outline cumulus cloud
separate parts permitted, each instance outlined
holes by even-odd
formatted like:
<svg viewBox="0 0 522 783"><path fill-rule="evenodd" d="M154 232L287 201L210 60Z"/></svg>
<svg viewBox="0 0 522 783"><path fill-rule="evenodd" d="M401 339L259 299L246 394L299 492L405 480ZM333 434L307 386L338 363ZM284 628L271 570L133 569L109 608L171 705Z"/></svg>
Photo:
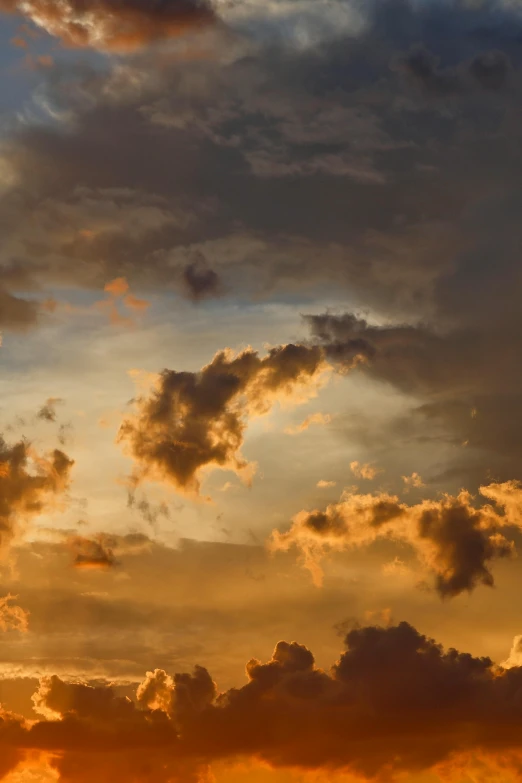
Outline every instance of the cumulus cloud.
<svg viewBox="0 0 522 783"><path fill-rule="evenodd" d="M202 0L168 0L164 2L145 0L118 0L111 2L104 0L14 0L0 0L0 10L24 16L53 36L59 37L68 46L94 48L119 51L129 51L159 40L171 38L213 22L214 14L210 4Z"/></svg>
<svg viewBox="0 0 522 783"><path fill-rule="evenodd" d="M207 773L211 763L249 759L279 768L349 772L365 780L398 778L406 772L437 771L433 768L452 757L466 763L466 753L519 754L519 737L522 714L516 698L521 686L522 667L499 668L490 660L440 646L404 621L397 625L357 627L347 633L344 652L328 671L318 668L311 650L295 642L278 641L271 659L265 664L254 658L247 663L247 683L220 693L206 668L196 666L192 673L170 674L160 668L149 672L138 688L136 702L116 694L112 686L65 681L56 676L42 678L32 701L41 719L30 724L4 710L0 724L0 739L12 754L0 774L16 767L22 748L50 754L49 762L65 781L83 783L88 780L143 779L160 783L194 779Z"/></svg>
<svg viewBox="0 0 522 783"><path fill-rule="evenodd" d="M56 449L48 454L40 454L31 447L29 443L21 441L9 446L4 440L0 438L0 544L3 548L8 545L25 521L49 509L54 499L65 492L69 484L70 471L74 463L63 451Z"/></svg>
<svg viewBox="0 0 522 783"><path fill-rule="evenodd" d="M494 582L489 564L496 559L513 556L515 544L504 535L505 528L522 526L522 487L516 482L493 484L479 489L482 496L495 502L495 506L486 503L476 508L470 494L463 491L456 497L447 495L439 500L424 500L417 504L411 505L399 502L398 497L382 493L362 495L345 493L339 503L330 504L325 510L302 511L295 516L289 530L285 532L274 531L269 546L274 550L288 550L295 546L301 551L305 567L311 571L315 584L322 585L323 575L320 560L329 551L339 551L366 546L379 539L409 544L420 562L433 576L435 589L442 598L452 597L481 585L492 586Z"/></svg>
<svg viewBox="0 0 522 783"><path fill-rule="evenodd" d="M328 480L324 480L322 479L317 482L316 486L321 489L326 488L330 488L335 487L337 482L336 481Z"/></svg>
<svg viewBox="0 0 522 783"><path fill-rule="evenodd" d="M254 468L240 453L249 416L267 414L277 401L297 402L306 400L314 393L326 367L321 348L290 344L270 349L264 358L250 348L236 354L229 350L220 351L199 373L163 370L149 396L139 397L135 404L136 414L124 418L117 440L125 446L136 463L139 477L170 482L179 490L199 492L201 470L206 467L217 467L231 470L248 479Z"/></svg>

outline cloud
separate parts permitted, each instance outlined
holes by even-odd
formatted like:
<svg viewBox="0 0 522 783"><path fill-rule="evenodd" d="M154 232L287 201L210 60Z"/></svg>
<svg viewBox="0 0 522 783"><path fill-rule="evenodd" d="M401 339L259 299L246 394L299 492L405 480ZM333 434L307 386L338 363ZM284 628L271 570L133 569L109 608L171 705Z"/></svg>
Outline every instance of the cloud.
<svg viewBox="0 0 522 783"><path fill-rule="evenodd" d="M56 398L52 397L47 399L46 403L40 408L37 414L37 418L50 422L56 422L56 405L64 402L61 398Z"/></svg>
<svg viewBox="0 0 522 783"><path fill-rule="evenodd" d="M47 454L39 454L25 441L20 441L10 446L0 438L0 545L4 549L11 541L25 521L51 508L53 499L65 492L69 484L70 471L74 463L65 453L57 449Z"/></svg>
<svg viewBox="0 0 522 783"><path fill-rule="evenodd" d="M25 632L28 628L28 624L29 612L16 604L14 606L12 603L17 597L9 594L0 598L0 631L4 632L14 630Z"/></svg>
<svg viewBox="0 0 522 783"><path fill-rule="evenodd" d="M84 537L78 536L71 537L68 542L74 556L74 567L82 569L93 569L102 570L111 568L118 563L110 546L110 537L107 541L105 536L101 535L94 539L89 539Z"/></svg>
<svg viewBox="0 0 522 783"><path fill-rule="evenodd" d="M218 275L208 264L203 255L199 254L196 259L187 264L183 271L183 280L191 299L196 302L206 298L215 296L219 293L221 285L220 279Z"/></svg>
<svg viewBox="0 0 522 783"><path fill-rule="evenodd" d="M515 697L521 688L522 667L498 668L488 659L444 648L404 621L397 625L356 627L347 632L344 651L328 672L317 667L311 650L295 642L278 641L271 659L264 664L254 658L247 663L247 683L220 693L207 670L197 665L192 672L172 675L161 669L150 671L138 688L136 702L116 694L110 685L67 682L56 676L42 678L32 701L41 718L30 724L4 710L0 724L0 740L11 751L1 775L16 767L22 748L49 754L49 764L71 783L84 783L93 777L101 781L132 778L136 773L155 783L194 779L208 772L210 764L241 759L299 771L349 772L364 780L400 778L405 773L436 772L436 767L451 758L466 767L467 757L480 752L499 758L510 754L520 765L519 736L522 719Z"/></svg>
<svg viewBox="0 0 522 783"><path fill-rule="evenodd" d="M50 34L59 38L68 46L81 47L91 47L104 50L130 51L160 40L176 37L186 32L213 23L215 18L211 6L202 0L168 0L164 2L151 2L147 0L118 0L111 2L103 0L29 0L0 0L0 10L10 13L17 13L27 18Z"/></svg>
<svg viewBox="0 0 522 783"><path fill-rule="evenodd" d="M38 320L39 310L39 306L38 302L18 297L0 287L0 326L17 331L23 331L30 327L35 326Z"/></svg>
<svg viewBox="0 0 522 783"><path fill-rule="evenodd" d="M422 89L431 94L444 98L455 97L474 86L489 91L496 91L506 87L511 69L511 64L509 58L503 51L486 51L478 54L468 63L454 67L438 68L439 59L422 45L415 45L408 52L397 59L396 64L397 69L408 77Z"/></svg>
<svg viewBox="0 0 522 783"><path fill-rule="evenodd" d="M119 431L118 440L135 460L139 478L165 481L184 491L199 492L201 470L209 466L232 470L243 477L252 475L253 466L240 453L249 417L268 413L277 401L300 402L312 396L326 367L321 349L290 344L270 349L264 358L249 347L236 355L230 350L221 351L199 372L163 371L149 396L141 396L135 403L136 413L125 418Z"/></svg>
<svg viewBox="0 0 522 783"><path fill-rule="evenodd" d="M447 320L441 300L457 312L440 288L447 284L462 303L459 280L469 280L463 265L474 267L474 292L483 287L497 301L516 296L516 255L519 209L517 128L510 120L519 102L519 53L514 41L521 21L511 6L495 3L495 15L484 5L457 3L456 8L388 0L370 4L357 34L344 28L326 43L297 47L282 35L263 46L255 36L258 28L281 28L281 7L255 5L258 23L239 39L224 35L187 64L186 58L149 53L99 68L57 63L40 77L39 103L49 108L48 123L16 122L3 140L1 212L6 237L1 260L11 275L23 275L32 288L67 283L92 288L118 277L202 299L224 291L238 298L266 296L275 289L291 299L295 292L318 290L340 297L343 291L359 305L412 320L428 313ZM419 89L393 65L400 55L432 84L453 68L472 86L453 96L450 107L433 100L434 90ZM159 19L180 7L175 3L120 2L109 5L116 30L124 32L127 12ZM87 42L104 41L98 19L107 14L108 3L84 0L74 20L81 36L90 12ZM510 285L500 284L503 294L479 281L491 254L503 259L501 276L511 269ZM54 11L58 28L76 1L41 3L42 25ZM418 63L410 49L420 41L429 64ZM510 89L496 89L506 74ZM30 16L37 0L22 5Z"/></svg>
<svg viewBox="0 0 522 783"><path fill-rule="evenodd" d="M284 429L286 434L294 435L299 434L309 429L312 424L325 425L331 422L331 415L319 413L314 413L306 417L302 422L295 426L290 426Z"/></svg>
<svg viewBox="0 0 522 783"><path fill-rule="evenodd" d="M402 480L407 488L421 488L426 487L421 476L417 472L413 472L410 476L402 476Z"/></svg>
<svg viewBox="0 0 522 783"><path fill-rule="evenodd" d="M373 480L382 470L369 463L362 464L357 461L352 461L350 464L350 469L354 476L357 478L368 480Z"/></svg>
<svg viewBox="0 0 522 783"><path fill-rule="evenodd" d="M503 484L493 484L479 489L482 496L494 502L495 506L484 504L476 509L471 495L463 490L457 497L446 495L440 500L426 500L414 505L402 504L397 497L383 493L362 495L345 493L339 503L330 504L325 510L302 511L295 516L291 528L285 532L274 531L269 546L275 551L297 547L316 584L321 585L323 576L320 560L329 551L339 551L366 546L379 539L408 544L412 548L420 562L433 576L435 589L442 598L454 597L465 591L470 592L479 585L493 586L494 582L489 564L494 560L512 556L515 550L514 542L506 538L503 531L507 527L522 528L522 488L516 481Z"/></svg>
<svg viewBox="0 0 522 783"><path fill-rule="evenodd" d="M319 488L330 488L335 487L337 482L336 481L320 480L319 480L316 485Z"/></svg>
<svg viewBox="0 0 522 783"><path fill-rule="evenodd" d="M117 556L136 555L148 550L151 544L150 538L141 533L130 533L123 536L105 533L99 533L90 538L76 535L67 537L66 544L73 554L73 564L78 569L101 570L109 569L120 564Z"/></svg>
<svg viewBox="0 0 522 783"><path fill-rule="evenodd" d="M122 315L118 306L120 303L129 310L139 313L146 311L150 304L148 301L136 297L130 292L128 283L125 277L119 277L106 283L103 290L108 294L108 298L95 303L94 308L103 312L107 311L109 315L110 324L117 326L134 326L133 320L127 316Z"/></svg>

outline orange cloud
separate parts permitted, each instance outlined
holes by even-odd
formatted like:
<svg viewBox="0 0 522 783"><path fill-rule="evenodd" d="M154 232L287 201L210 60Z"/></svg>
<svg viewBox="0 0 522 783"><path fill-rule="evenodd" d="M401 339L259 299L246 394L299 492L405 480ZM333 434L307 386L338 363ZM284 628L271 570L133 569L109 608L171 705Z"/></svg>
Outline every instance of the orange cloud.
<svg viewBox="0 0 522 783"><path fill-rule="evenodd" d="M295 426L290 426L285 429L286 434L294 435L306 431L312 424L325 425L331 422L331 416L327 414L315 413L308 416L299 424Z"/></svg>
<svg viewBox="0 0 522 783"><path fill-rule="evenodd" d="M159 3L148 0L118 0L112 3L105 0L0 0L0 10L24 16L51 35L58 37L69 47L90 47L103 50L132 51L157 41L177 37L189 31L196 30L214 23L215 17L211 5L203 0L165 0Z"/></svg>
<svg viewBox="0 0 522 783"><path fill-rule="evenodd" d="M110 685L65 681L56 676L42 678L32 701L40 719L30 722L5 711L0 715L1 779L23 762L23 752L44 753L64 783L79 783L119 781L161 783L192 783L207 779L212 762L224 763L251 760L275 768L329 774L348 772L359 780L395 780L407 773L418 774L456 765L464 772L470 760L490 756L493 761L521 762L519 738L522 725L522 711L516 698L522 687L522 667L500 668L489 659L446 649L405 622L393 626L385 613L386 627L370 626L353 628L346 636L344 651L328 671L317 667L311 650L295 642L278 641L271 659L266 664L252 658L246 665L247 683L220 693L207 669L197 665L191 673L170 674L161 669L150 670L137 690L135 701L117 695Z"/></svg>
<svg viewBox="0 0 522 783"><path fill-rule="evenodd" d="M370 464L371 463L362 464L357 461L352 461L350 464L350 468L353 475L357 478L368 480L373 480L382 470Z"/></svg>
<svg viewBox="0 0 522 783"><path fill-rule="evenodd" d="M94 307L103 312L108 312L110 323L116 326L126 326L131 327L135 324L132 318L122 315L118 307L120 303L127 309L142 313L148 308L150 303L143 299L136 298L130 291L130 287L125 277L118 277L106 283L103 290L109 295L107 299L96 302Z"/></svg>
<svg viewBox="0 0 522 783"><path fill-rule="evenodd" d="M23 632L27 631L28 625L29 612L17 605L12 603L17 597L9 594L0 598L0 631L5 632L11 630L15 630Z"/></svg>
<svg viewBox="0 0 522 783"><path fill-rule="evenodd" d="M129 289L128 281L123 277L119 277L105 284L104 291L110 294L115 297L120 297L127 293Z"/></svg>
<svg viewBox="0 0 522 783"><path fill-rule="evenodd" d="M470 493L463 491L456 497L446 495L439 501L426 500L414 505L401 504L397 497L383 493L369 494L345 494L339 503L330 504L325 510L302 511L295 516L289 530L285 532L274 531L269 545L274 550L288 550L295 547L301 552L305 566L311 573L316 584L322 584L323 574L320 561L328 551L341 551L356 547L366 546L378 539L386 539L409 544L420 561L434 576L436 590L443 597L455 596L464 591L470 591L480 584L492 586L494 580L488 565L495 559L511 556L514 552L514 543L506 538L501 531L511 526L522 528L522 486L515 481L480 487L480 494L496 503L496 509L489 503L475 509Z"/></svg>

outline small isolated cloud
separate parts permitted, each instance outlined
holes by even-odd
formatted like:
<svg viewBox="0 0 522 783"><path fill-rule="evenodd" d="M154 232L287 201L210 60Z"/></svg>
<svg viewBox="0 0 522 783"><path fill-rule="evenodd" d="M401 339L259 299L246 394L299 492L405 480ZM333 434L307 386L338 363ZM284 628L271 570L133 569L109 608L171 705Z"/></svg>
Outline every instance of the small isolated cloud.
<svg viewBox="0 0 522 783"><path fill-rule="evenodd" d="M369 463L362 464L357 461L352 461L350 464L350 469L353 474L356 478L367 480L373 480L382 470Z"/></svg>
<svg viewBox="0 0 522 783"><path fill-rule="evenodd" d="M319 413L315 413L308 416L298 425L286 427L284 431L286 434L293 435L299 434L309 429L312 424L325 425L331 422L331 415Z"/></svg>
<svg viewBox="0 0 522 783"><path fill-rule="evenodd" d="M79 536L76 536L69 539L68 544L73 553L75 567L81 569L105 570L111 568L118 563L109 542L104 535L100 535L91 539Z"/></svg>
<svg viewBox="0 0 522 783"><path fill-rule="evenodd" d="M408 488L421 488L426 487L421 477L417 472L413 472L410 476L402 476L402 479L407 489Z"/></svg>
<svg viewBox="0 0 522 783"><path fill-rule="evenodd" d="M139 533L130 533L122 536L108 533L98 533L90 537L76 536L67 536L66 545L73 555L73 565L80 569L105 570L110 569L120 564L119 558L123 556L140 554L149 549L151 541L146 535Z"/></svg>
<svg viewBox="0 0 522 783"><path fill-rule="evenodd" d="M317 487L322 489L335 487L337 483L336 481L320 480L319 480L316 485Z"/></svg>
<svg viewBox="0 0 522 783"><path fill-rule="evenodd" d="M0 598L0 631L4 632L14 630L24 632L28 630L28 624L29 612L17 605L12 603L18 598L9 594Z"/></svg>
<svg viewBox="0 0 522 783"><path fill-rule="evenodd" d="M40 408L37 414L37 418L43 420L51 422L56 422L56 406L64 402L61 398L52 397L48 398L44 405Z"/></svg>
<svg viewBox="0 0 522 783"><path fill-rule="evenodd" d="M146 311L150 304L148 301L136 297L130 293L128 281L123 276L110 281L104 286L104 290L108 297L104 300L99 301L95 303L94 307L102 312L108 312L110 323L116 326L133 326L134 322L132 318L121 313L120 306L135 313L142 313Z"/></svg>
<svg viewBox="0 0 522 783"><path fill-rule="evenodd" d="M184 268L182 276L184 286L190 298L195 302L218 296L222 288L220 277L210 266L206 258L199 252L196 257Z"/></svg>

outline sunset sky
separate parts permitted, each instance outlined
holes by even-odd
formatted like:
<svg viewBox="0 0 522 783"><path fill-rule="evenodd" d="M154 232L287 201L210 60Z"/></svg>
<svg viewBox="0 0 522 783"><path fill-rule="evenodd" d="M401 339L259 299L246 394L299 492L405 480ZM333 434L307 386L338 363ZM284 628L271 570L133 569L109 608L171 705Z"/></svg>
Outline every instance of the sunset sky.
<svg viewBox="0 0 522 783"><path fill-rule="evenodd" d="M522 611L522 397L522 0L0 0L0 781L15 783L512 783L522 779Z"/></svg>

